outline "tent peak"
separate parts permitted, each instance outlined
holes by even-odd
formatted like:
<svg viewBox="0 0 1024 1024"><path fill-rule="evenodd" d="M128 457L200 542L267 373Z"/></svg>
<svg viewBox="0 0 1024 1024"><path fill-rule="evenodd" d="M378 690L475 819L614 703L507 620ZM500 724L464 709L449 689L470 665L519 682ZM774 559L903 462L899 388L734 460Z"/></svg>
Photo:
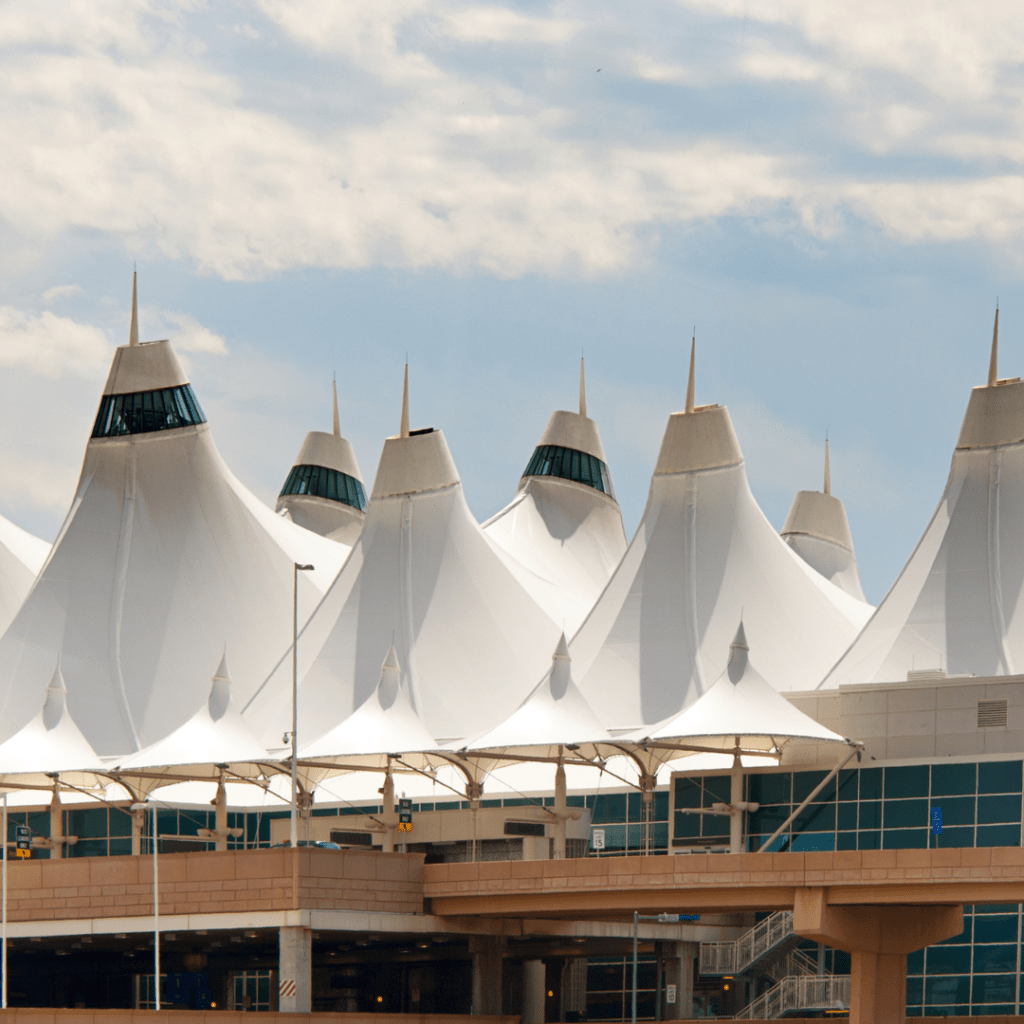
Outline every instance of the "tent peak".
<svg viewBox="0 0 1024 1024"><path fill-rule="evenodd" d="M552 658L559 659L571 660L564 631L561 634Z"/></svg>
<svg viewBox="0 0 1024 1024"><path fill-rule="evenodd" d="M377 697L382 709L387 710L394 704L398 697L401 689L401 671L396 649L393 641L381 666L381 674L377 689Z"/></svg>
<svg viewBox="0 0 1024 1024"><path fill-rule="evenodd" d="M226 661L226 642L224 652L217 669L212 679L212 683L208 701L208 708L210 716L213 721L219 721L225 714L230 703L231 682Z"/></svg>
<svg viewBox="0 0 1024 1024"><path fill-rule="evenodd" d="M829 442L826 434L825 445L824 476L824 488L823 493L827 495L831 495L830 466Z"/></svg>
<svg viewBox="0 0 1024 1024"><path fill-rule="evenodd" d="M137 310L137 272L133 269L132 303L129 342L129 346L133 347L139 345L138 319Z"/></svg>
<svg viewBox="0 0 1024 1024"><path fill-rule="evenodd" d="M409 393L408 370L408 364L406 361L404 372L403 397L399 437L406 438L410 436L409 431Z"/></svg>
<svg viewBox="0 0 1024 1024"><path fill-rule="evenodd" d="M743 623L741 619L734 639L730 645L730 654L727 668L728 677L733 684L737 684L747 670L749 647L746 637Z"/></svg>
<svg viewBox="0 0 1024 1024"><path fill-rule="evenodd" d="M581 354L580 367L580 384L579 407L579 416L587 417L585 381L585 373L584 358Z"/></svg>
<svg viewBox="0 0 1024 1024"><path fill-rule="evenodd" d="M997 302L995 312L992 342L991 347L987 386L992 387L996 385L998 381L998 340L999 318L999 307Z"/></svg>
<svg viewBox="0 0 1024 1024"><path fill-rule="evenodd" d="M48 732L56 728L62 719L66 704L67 687L60 666L60 661L59 657L50 681L47 687L46 697L42 711L43 724Z"/></svg>
<svg viewBox="0 0 1024 1024"><path fill-rule="evenodd" d="M336 438L341 436L337 392L336 373L332 380L333 406L333 434Z"/></svg>
<svg viewBox="0 0 1024 1024"><path fill-rule="evenodd" d="M688 381L687 388L685 410L686 414L695 412L695 327L691 342L691 346Z"/></svg>

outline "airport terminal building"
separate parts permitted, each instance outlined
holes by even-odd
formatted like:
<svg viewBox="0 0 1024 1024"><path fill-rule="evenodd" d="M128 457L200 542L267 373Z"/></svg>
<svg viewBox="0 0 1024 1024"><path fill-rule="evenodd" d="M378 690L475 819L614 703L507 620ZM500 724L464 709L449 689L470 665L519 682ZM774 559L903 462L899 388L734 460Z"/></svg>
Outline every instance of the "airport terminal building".
<svg viewBox="0 0 1024 1024"><path fill-rule="evenodd" d="M843 503L832 493L827 448L823 489L798 493L780 535L757 507L727 408L695 403L694 350L683 411L669 415L642 522L627 539L596 421L588 416L581 364L579 411L553 413L507 507L483 525L473 518L442 430L411 428L408 374L397 436L387 438L372 486L366 486L334 401L333 431L308 434L272 511L247 490L220 458L198 396L168 341L139 343L135 313L129 343L116 351L71 507L52 547L0 521L0 766L7 795L8 846L25 855L7 868L8 1005L511 1014L533 1021L610 1020L641 1019L870 1015L864 992L898 986L908 1016L1003 1015L1020 1013L1024 716L1024 382L998 377L998 317L987 384L972 389L945 488L914 552L877 609L865 602ZM884 932L893 912L918 921L902 939L865 939L849 922L864 913Z"/></svg>

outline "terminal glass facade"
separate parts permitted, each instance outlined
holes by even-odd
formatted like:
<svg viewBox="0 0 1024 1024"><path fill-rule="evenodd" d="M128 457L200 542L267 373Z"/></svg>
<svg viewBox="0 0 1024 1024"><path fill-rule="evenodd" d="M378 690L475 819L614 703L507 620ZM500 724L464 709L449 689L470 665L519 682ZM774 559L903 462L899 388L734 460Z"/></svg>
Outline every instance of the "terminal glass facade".
<svg viewBox="0 0 1024 1024"><path fill-rule="evenodd" d="M552 445L540 445L535 450L522 476L552 476L572 480L586 485L613 496L610 476L606 464L599 459L587 453L564 447Z"/></svg>
<svg viewBox="0 0 1024 1024"><path fill-rule="evenodd" d="M206 419L190 385L186 383L176 387L129 394L106 395L102 397L91 438L103 438L161 431L205 423Z"/></svg>
<svg viewBox="0 0 1024 1024"><path fill-rule="evenodd" d="M291 470L282 489L280 496L297 495L311 495L342 503L361 510L365 510L366 499L363 487L359 480L344 473L336 470L314 465L295 465Z"/></svg>

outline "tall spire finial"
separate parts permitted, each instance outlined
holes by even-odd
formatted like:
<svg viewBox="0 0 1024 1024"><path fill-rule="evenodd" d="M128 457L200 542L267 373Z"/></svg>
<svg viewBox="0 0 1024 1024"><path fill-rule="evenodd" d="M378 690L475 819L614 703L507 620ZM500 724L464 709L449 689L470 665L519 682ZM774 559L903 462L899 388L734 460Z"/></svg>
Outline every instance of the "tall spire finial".
<svg viewBox="0 0 1024 1024"><path fill-rule="evenodd" d="M825 445L825 457L824 480L824 492L827 496L831 494L830 469L829 442L826 434Z"/></svg>
<svg viewBox="0 0 1024 1024"><path fill-rule="evenodd" d="M581 354L580 376L579 414L585 418L587 414L586 403L584 359Z"/></svg>
<svg viewBox="0 0 1024 1024"><path fill-rule="evenodd" d="M997 302L994 323L992 344L988 377L988 386L991 387L997 383L998 375L998 341L999 313L998 300Z"/></svg>
<svg viewBox="0 0 1024 1024"><path fill-rule="evenodd" d="M132 301L131 320L129 342L129 346L135 346L139 345L138 328L137 301L137 274L133 268L133 288Z"/></svg>
<svg viewBox="0 0 1024 1024"><path fill-rule="evenodd" d="M405 363L402 411L399 436L404 438L409 437L409 395L408 372L408 362Z"/></svg>
<svg viewBox="0 0 1024 1024"><path fill-rule="evenodd" d="M340 425L337 393L336 374L332 380L333 402L333 435L340 438Z"/></svg>
<svg viewBox="0 0 1024 1024"><path fill-rule="evenodd" d="M687 413L693 413L695 407L694 403L695 387L695 327L694 332L691 342L691 347L688 382L687 389L685 411Z"/></svg>

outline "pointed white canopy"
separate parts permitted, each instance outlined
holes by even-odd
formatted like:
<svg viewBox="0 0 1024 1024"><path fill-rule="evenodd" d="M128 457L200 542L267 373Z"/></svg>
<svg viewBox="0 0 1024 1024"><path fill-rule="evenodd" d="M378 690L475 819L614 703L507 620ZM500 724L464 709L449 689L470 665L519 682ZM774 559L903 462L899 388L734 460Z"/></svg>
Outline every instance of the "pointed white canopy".
<svg viewBox="0 0 1024 1024"><path fill-rule="evenodd" d="M951 675L1011 675L1024 671L1024 487L1024 385L1019 378L997 379L998 318L993 338L989 384L973 388L939 505L906 565L862 633L823 681L823 686L907 679L912 672L944 672Z"/></svg>
<svg viewBox="0 0 1024 1024"><path fill-rule="evenodd" d="M128 773L133 769L193 764L211 764L219 762L249 762L267 759L267 750L255 737L232 700L232 685L224 653L213 677L208 697L187 721L168 736L118 763L118 770Z"/></svg>
<svg viewBox="0 0 1024 1024"><path fill-rule="evenodd" d="M403 684L396 650L392 644L381 668L380 679L375 689L351 716L318 740L302 748L300 753L303 758L330 757L396 752L401 753L434 750L438 745L417 713Z"/></svg>
<svg viewBox="0 0 1024 1024"><path fill-rule="evenodd" d="M100 756L124 755L160 740L182 725L208 694L209 666L219 660L226 639L233 653L240 702L249 696L291 643L292 562L313 562L318 571L299 575L299 606L304 618L339 569L349 549L282 520L244 488L225 466L170 342L163 341L117 348L73 502L48 561L13 622L0 640L0 740L11 736L35 715L57 659L69 684L69 709L84 734Z"/></svg>
<svg viewBox="0 0 1024 1024"><path fill-rule="evenodd" d="M602 590L625 552L626 542L621 513L612 488L605 455L596 422L586 416L585 384L581 359L580 412L556 411L552 416L519 483L517 492L512 502L483 525L488 537L510 556L507 563L529 592L570 635L576 630Z"/></svg>
<svg viewBox="0 0 1024 1024"><path fill-rule="evenodd" d="M16 733L0 746L0 773L51 772L94 769L101 766L100 760L73 720L67 708L67 689L59 663L54 670L45 694L45 700L39 713Z"/></svg>
<svg viewBox="0 0 1024 1024"><path fill-rule="evenodd" d="M285 515L293 522L318 534L351 546L361 530L365 516L365 498L362 477L350 442L341 436L337 399L337 385L333 382L333 432L310 431L306 436L276 504L276 511Z"/></svg>
<svg viewBox="0 0 1024 1024"><path fill-rule="evenodd" d="M851 535L844 505L841 500L831 494L828 443L826 439L825 462L825 482L823 491L799 491L795 497L780 535L785 542L810 566L835 585L854 598L865 601Z"/></svg>
<svg viewBox="0 0 1024 1024"><path fill-rule="evenodd" d="M549 748L567 744L592 743L612 739L580 692L572 678L571 660L564 633L552 657L551 668L534 690L513 714L498 726L467 744L471 750L499 748Z"/></svg>
<svg viewBox="0 0 1024 1024"><path fill-rule="evenodd" d="M684 711L645 735L653 740L672 739L699 741L699 745L732 750L738 741L744 749L777 750L793 739L847 743L846 739L826 728L796 708L753 667L742 621L729 650L729 659L725 669L708 691Z"/></svg>
<svg viewBox="0 0 1024 1024"><path fill-rule="evenodd" d="M466 503L460 479L441 430L425 429L386 439L362 531L345 566L300 636L299 736L313 741L344 721L372 693L379 680L380 653L394 643L401 668L403 688L431 734L441 741L483 732L511 714L547 669L548 653L557 641L558 628L519 584L474 519ZM290 662L288 658L245 710L246 717L269 743L290 721Z"/></svg>
<svg viewBox="0 0 1024 1024"><path fill-rule="evenodd" d="M741 614L767 674L786 689L813 688L858 630L871 609L836 588L797 557L778 536L754 500L748 485L741 452L727 410L714 404L670 416L641 524L613 578L570 645L582 693L608 727L622 728L660 721L693 703L723 671L728 643Z"/></svg>
<svg viewBox="0 0 1024 1024"><path fill-rule="evenodd" d="M49 544L27 532L0 515L0 635L8 627L29 592L51 549Z"/></svg>

